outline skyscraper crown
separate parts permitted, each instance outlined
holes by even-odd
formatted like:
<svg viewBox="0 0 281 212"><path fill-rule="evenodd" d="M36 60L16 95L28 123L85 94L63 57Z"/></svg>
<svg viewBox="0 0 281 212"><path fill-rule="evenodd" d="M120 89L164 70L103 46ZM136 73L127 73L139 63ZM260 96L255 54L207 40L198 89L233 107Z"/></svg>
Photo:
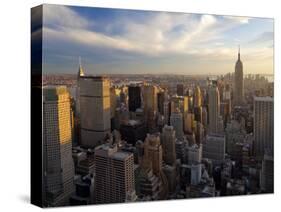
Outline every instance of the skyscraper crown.
<svg viewBox="0 0 281 212"><path fill-rule="evenodd" d="M84 71L81 64L81 59L79 56L79 63L78 76L84 76Z"/></svg>

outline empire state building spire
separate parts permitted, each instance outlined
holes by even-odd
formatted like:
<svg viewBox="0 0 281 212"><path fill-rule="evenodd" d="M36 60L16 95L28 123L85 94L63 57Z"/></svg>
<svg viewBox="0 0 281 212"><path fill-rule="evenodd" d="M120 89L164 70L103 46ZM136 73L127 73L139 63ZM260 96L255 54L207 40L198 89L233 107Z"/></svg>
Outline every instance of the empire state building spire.
<svg viewBox="0 0 281 212"><path fill-rule="evenodd" d="M242 105L244 101L244 90L243 73L243 64L240 58L240 45L238 48L238 59L235 65L235 73L234 90L234 104L237 105Z"/></svg>
<svg viewBox="0 0 281 212"><path fill-rule="evenodd" d="M78 73L78 77L83 76L84 76L84 72L81 64L81 57L79 57L79 66Z"/></svg>
<svg viewBox="0 0 281 212"><path fill-rule="evenodd" d="M240 62L240 44L238 47L238 59Z"/></svg>

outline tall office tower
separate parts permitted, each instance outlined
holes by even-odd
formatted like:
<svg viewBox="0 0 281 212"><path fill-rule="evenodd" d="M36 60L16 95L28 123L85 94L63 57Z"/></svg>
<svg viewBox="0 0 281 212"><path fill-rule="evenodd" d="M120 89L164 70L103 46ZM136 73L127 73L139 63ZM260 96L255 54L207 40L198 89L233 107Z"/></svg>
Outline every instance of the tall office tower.
<svg viewBox="0 0 281 212"><path fill-rule="evenodd" d="M201 144L204 134L204 128L202 123L197 121L195 121L195 127L194 131L195 135L195 140L198 145Z"/></svg>
<svg viewBox="0 0 281 212"><path fill-rule="evenodd" d="M209 125L208 130L209 128L209 134L212 133L218 133L219 131L219 123L220 105L220 99L219 92L217 86L213 85L211 85L208 90L208 107L209 121Z"/></svg>
<svg viewBox="0 0 281 212"><path fill-rule="evenodd" d="M194 101L193 96L188 96L188 110L192 112L194 109Z"/></svg>
<svg viewBox="0 0 281 212"><path fill-rule="evenodd" d="M165 125L162 131L161 137L161 141L163 149L163 159L165 163L172 166L175 165L176 159L175 142L176 139L175 132L172 126Z"/></svg>
<svg viewBox="0 0 281 212"><path fill-rule="evenodd" d="M175 112L177 108L178 109L181 109L181 102L179 97L177 96L173 96L171 99L171 113Z"/></svg>
<svg viewBox="0 0 281 212"><path fill-rule="evenodd" d="M261 190L266 193L272 193L274 189L274 163L272 153L268 154L266 152L262 161L261 179Z"/></svg>
<svg viewBox="0 0 281 212"><path fill-rule="evenodd" d="M114 118L116 109L117 107L117 100L116 91L114 87L111 87L110 90L110 104L111 118Z"/></svg>
<svg viewBox="0 0 281 212"><path fill-rule="evenodd" d="M214 164L222 164L225 158L225 137L224 135L214 134L209 134L211 135L207 135L206 138L205 142L203 142L203 158L207 158L212 160Z"/></svg>
<svg viewBox="0 0 281 212"><path fill-rule="evenodd" d="M190 178L190 184L194 186L198 185L200 183L202 175L201 172L202 174L202 165L200 164L192 164L190 168L191 175Z"/></svg>
<svg viewBox="0 0 281 212"><path fill-rule="evenodd" d="M202 112L202 107L195 107L194 109L195 121L202 123L202 114L203 110Z"/></svg>
<svg viewBox="0 0 281 212"><path fill-rule="evenodd" d="M186 115L185 113L184 122L184 132L188 134L192 134L194 129L194 120L195 118L193 113L187 113Z"/></svg>
<svg viewBox="0 0 281 212"><path fill-rule="evenodd" d="M162 186L160 194L160 199L166 199L168 191L168 184L167 179L163 172L162 168L163 160L162 146L160 142L160 139L159 134L147 134L147 136L144 143L144 157L143 155L144 166L147 166L146 162L147 163L152 163L151 165L154 176L155 175L160 179Z"/></svg>
<svg viewBox="0 0 281 212"><path fill-rule="evenodd" d="M157 103L157 90L156 86L150 85L144 85L143 90L144 111L145 122L148 132L154 132L156 127L156 121Z"/></svg>
<svg viewBox="0 0 281 212"><path fill-rule="evenodd" d="M141 88L138 86L132 86L132 85L128 87L128 94L129 100L128 98L129 110L130 112L134 112L137 110L135 109L141 108Z"/></svg>
<svg viewBox="0 0 281 212"><path fill-rule="evenodd" d="M188 146L188 142L185 138L181 140L179 140L177 139L175 144L176 148L175 146L176 150L176 158L181 160L181 163L185 163L186 161L186 153L185 148L186 150L186 146Z"/></svg>
<svg viewBox="0 0 281 212"><path fill-rule="evenodd" d="M146 112L145 117L146 115L145 120L146 126L147 128L147 132L152 133L159 131L157 129L157 115L156 111L152 110L153 109L148 109Z"/></svg>
<svg viewBox="0 0 281 212"><path fill-rule="evenodd" d="M184 96L183 101L183 113L187 113L189 110L189 97L188 96Z"/></svg>
<svg viewBox="0 0 281 212"><path fill-rule="evenodd" d="M182 96L173 96L171 100L171 112L175 112L177 109L177 107L180 111L180 112L184 114L188 112L189 106L189 97L185 96L184 97Z"/></svg>
<svg viewBox="0 0 281 212"><path fill-rule="evenodd" d="M226 152L231 156L235 155L232 153L234 152L237 145L237 144L241 144L243 143L245 139L246 133L243 128L242 128L240 123L236 120L231 120L227 125L226 130L225 128L226 142Z"/></svg>
<svg viewBox="0 0 281 212"><path fill-rule="evenodd" d="M274 101L272 97L254 97L254 148L254 152L255 156L259 159L262 159L266 150L267 150L273 153L274 129L274 121L273 119L274 113L273 109L274 105Z"/></svg>
<svg viewBox="0 0 281 212"><path fill-rule="evenodd" d="M120 92L120 96L119 94L120 98L120 103L121 103L127 106L128 102L127 101L127 95L125 90L127 90L123 87Z"/></svg>
<svg viewBox="0 0 281 212"><path fill-rule="evenodd" d="M176 112L171 113L170 120L170 125L173 126L174 129L176 133L176 137L177 139L181 139L184 135L183 130L183 117L182 113L178 110L174 111Z"/></svg>
<svg viewBox="0 0 281 212"><path fill-rule="evenodd" d="M226 85L223 92L223 100L226 104L227 102L227 110L229 116L231 113L231 93L230 86L231 85L227 84Z"/></svg>
<svg viewBox="0 0 281 212"><path fill-rule="evenodd" d="M184 85L182 84L177 84L177 95L180 96L184 96Z"/></svg>
<svg viewBox="0 0 281 212"><path fill-rule="evenodd" d="M235 74L234 91L234 103L235 105L239 105L243 104L244 100L244 89L243 72L243 64L241 60L240 59L240 46L239 48L238 55L238 59L235 65Z"/></svg>
<svg viewBox="0 0 281 212"><path fill-rule="evenodd" d="M74 165L72 157L72 141L70 113L70 97L66 87L61 86L61 87L43 87L43 161L43 202L44 206L57 206L68 205L70 196L74 191Z"/></svg>
<svg viewBox="0 0 281 212"><path fill-rule="evenodd" d="M108 79L102 76L85 76L80 76L80 88L81 122L81 145L88 147L95 147L101 143L104 139L106 135L110 132L111 128L110 117L110 83Z"/></svg>
<svg viewBox="0 0 281 212"><path fill-rule="evenodd" d="M152 109L153 111L157 111L157 90L156 86L150 85L145 85L143 89L144 108L145 111L149 111L147 110Z"/></svg>
<svg viewBox="0 0 281 212"><path fill-rule="evenodd" d="M169 125L170 121L171 109L171 102L165 101L164 104L164 120L165 124Z"/></svg>
<svg viewBox="0 0 281 212"><path fill-rule="evenodd" d="M195 144L191 146L187 146L187 155L186 153L187 157L187 163L188 165L197 164L201 163L202 159L202 144L199 145Z"/></svg>
<svg viewBox="0 0 281 212"><path fill-rule="evenodd" d="M165 96L165 92L163 91L159 91L161 92L157 93L157 100L158 112L162 115L164 115L164 108Z"/></svg>
<svg viewBox="0 0 281 212"><path fill-rule="evenodd" d="M95 148L95 203L99 204L110 203L119 203L128 201L127 197L130 196L131 202L136 200L134 180L134 157L132 153L117 150L117 145L103 144Z"/></svg>
<svg viewBox="0 0 281 212"><path fill-rule="evenodd" d="M204 126L205 128L208 124L208 117L207 108L206 107L202 107L202 123Z"/></svg>
<svg viewBox="0 0 281 212"><path fill-rule="evenodd" d="M201 107L202 105L202 100L201 91L199 86L196 86L194 94L194 105L195 109L197 107Z"/></svg>
<svg viewBox="0 0 281 212"><path fill-rule="evenodd" d="M139 175L137 175L136 180L137 182L138 194L139 195L144 197L144 199L147 198L153 200L157 200L161 199L161 194L163 190L163 187L161 179L154 174L153 173L151 162L148 158L144 158L144 159L141 164Z"/></svg>
<svg viewBox="0 0 281 212"><path fill-rule="evenodd" d="M163 157L162 152L162 146L160 142L160 139L159 134L147 134L147 136L144 143L144 157L149 158L151 162L152 160L152 165L153 173L159 176L159 174L162 169L162 163Z"/></svg>

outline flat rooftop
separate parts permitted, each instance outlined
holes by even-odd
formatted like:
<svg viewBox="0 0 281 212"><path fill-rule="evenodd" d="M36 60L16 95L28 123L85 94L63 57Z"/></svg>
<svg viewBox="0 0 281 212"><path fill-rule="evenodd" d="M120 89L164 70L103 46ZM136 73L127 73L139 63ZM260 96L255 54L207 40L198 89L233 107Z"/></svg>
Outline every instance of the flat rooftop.
<svg viewBox="0 0 281 212"><path fill-rule="evenodd" d="M261 97L255 96L254 99L254 101L262 101L273 102L273 97L267 96Z"/></svg>

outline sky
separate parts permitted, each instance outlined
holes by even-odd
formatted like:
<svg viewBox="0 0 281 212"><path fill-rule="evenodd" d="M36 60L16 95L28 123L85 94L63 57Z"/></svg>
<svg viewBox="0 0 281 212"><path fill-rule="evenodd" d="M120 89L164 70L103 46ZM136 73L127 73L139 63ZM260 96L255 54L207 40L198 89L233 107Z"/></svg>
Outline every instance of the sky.
<svg viewBox="0 0 281 212"><path fill-rule="evenodd" d="M79 64L79 57L81 57L81 63L86 74L184 74L188 75L199 74L207 74L216 75L234 72L234 66L237 59L238 45L240 45L242 62L244 67L244 74L273 74L274 23L273 19L265 18L222 16L206 14L196 14L117 9L52 5L44 5L43 12L43 72L48 73L67 73L72 74L77 73ZM36 34L36 29L31 33Z"/></svg>

